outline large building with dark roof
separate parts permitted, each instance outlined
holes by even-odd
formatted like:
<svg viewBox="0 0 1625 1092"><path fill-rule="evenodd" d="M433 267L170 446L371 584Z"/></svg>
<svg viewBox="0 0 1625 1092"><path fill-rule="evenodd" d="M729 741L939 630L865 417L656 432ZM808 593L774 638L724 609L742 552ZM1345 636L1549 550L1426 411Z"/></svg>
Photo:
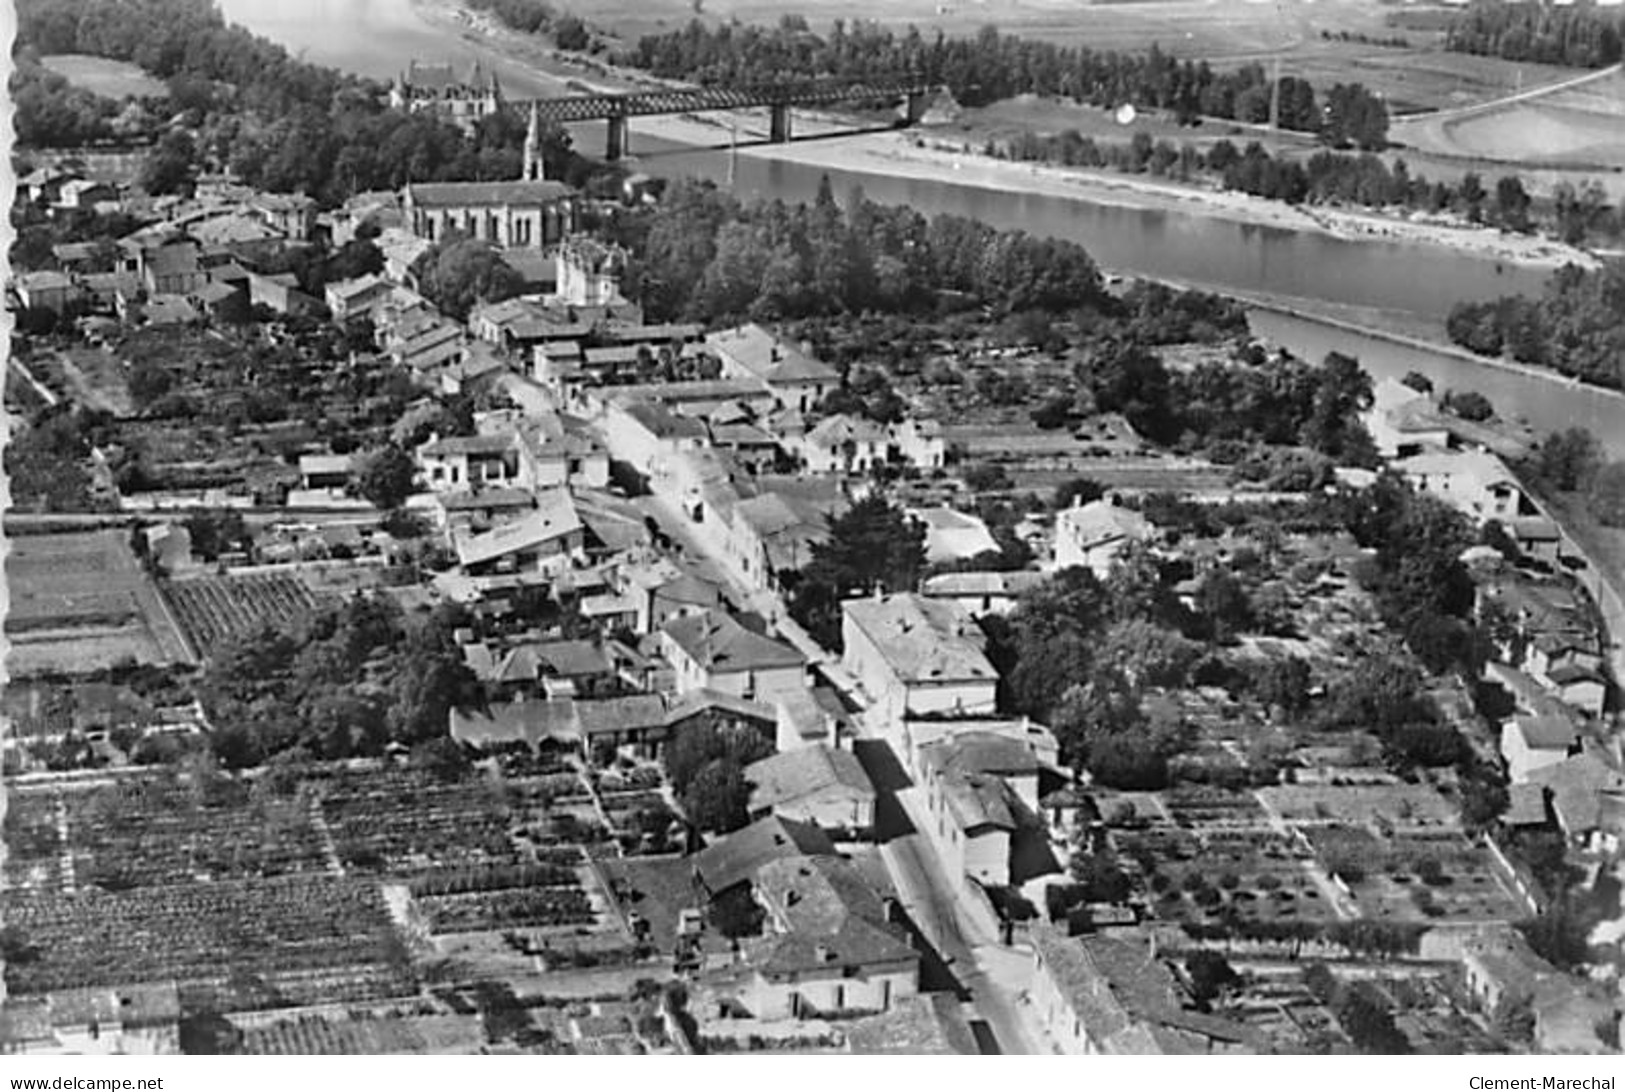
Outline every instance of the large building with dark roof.
<svg viewBox="0 0 1625 1092"><path fill-rule="evenodd" d="M407 185L403 197L404 216L411 232L433 243L455 233L502 247L550 247L558 244L576 228L575 190L562 182L543 180L512 180L508 181L417 183Z"/></svg>
<svg viewBox="0 0 1625 1092"><path fill-rule="evenodd" d="M452 121L469 130L482 118L496 113L502 107L502 92L496 72L477 61L462 71L450 64L421 64L413 60L394 82L390 94L391 108L432 113Z"/></svg>

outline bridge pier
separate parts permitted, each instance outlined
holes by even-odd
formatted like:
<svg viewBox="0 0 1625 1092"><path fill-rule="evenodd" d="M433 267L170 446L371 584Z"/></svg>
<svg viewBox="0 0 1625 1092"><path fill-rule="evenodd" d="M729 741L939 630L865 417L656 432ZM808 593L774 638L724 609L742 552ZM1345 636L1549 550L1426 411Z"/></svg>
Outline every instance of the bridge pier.
<svg viewBox="0 0 1625 1092"><path fill-rule="evenodd" d="M788 104L772 103L770 107L770 121L769 140L774 143L785 143L790 141L792 129L790 108Z"/></svg>
<svg viewBox="0 0 1625 1092"><path fill-rule="evenodd" d="M922 90L909 91L906 97L906 126L912 126L918 124L929 107L929 100L926 92Z"/></svg>
<svg viewBox="0 0 1625 1092"><path fill-rule="evenodd" d="M629 153L629 132L628 119L621 115L607 117L607 137L606 160L612 162L619 160Z"/></svg>

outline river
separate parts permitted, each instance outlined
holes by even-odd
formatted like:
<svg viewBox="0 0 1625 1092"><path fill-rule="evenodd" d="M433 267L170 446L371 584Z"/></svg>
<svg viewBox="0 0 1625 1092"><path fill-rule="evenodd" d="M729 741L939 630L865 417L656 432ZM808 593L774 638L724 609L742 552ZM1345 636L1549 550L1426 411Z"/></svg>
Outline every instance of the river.
<svg viewBox="0 0 1625 1092"><path fill-rule="evenodd" d="M1456 301L1539 290L1546 273L1444 249L1371 240L1341 240L1319 234L1245 225L1195 212L1140 210L1051 196L990 191L963 185L819 168L740 155L733 170L735 193L810 200L822 174L829 173L838 196L856 183L879 202L973 217L993 225L1079 241L1104 267L1238 292L1328 301L1375 309L1409 320L1438 323ZM287 46L312 61L387 79L413 59L465 63L479 56L495 64L513 95L544 93L545 85L516 66L422 23L406 0L221 0L226 17ZM1256 312L1257 332L1312 360L1334 347L1357 356L1376 377L1418 371L1431 377L1439 388L1478 389L1504 414L1545 430L1579 424L1591 428L1616 456L1625 456L1625 399L1301 318ZM639 135L633 145L644 169L659 175L692 174L723 181L728 173L728 153L680 146ZM577 137L590 148L602 139L590 130Z"/></svg>

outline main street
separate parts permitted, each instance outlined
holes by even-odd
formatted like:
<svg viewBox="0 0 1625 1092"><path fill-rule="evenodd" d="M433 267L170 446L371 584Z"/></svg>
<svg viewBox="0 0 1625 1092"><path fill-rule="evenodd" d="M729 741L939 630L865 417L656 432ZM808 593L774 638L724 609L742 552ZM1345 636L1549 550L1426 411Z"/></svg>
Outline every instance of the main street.
<svg viewBox="0 0 1625 1092"><path fill-rule="evenodd" d="M1040 1033L1031 1027L1017 997L1020 987L1010 985L1009 965L1021 955L1000 950L996 937L981 934L961 900L960 888L947 873L940 856L925 830L928 818L889 741L865 732L856 749L880 792L881 855L902 904L922 938L931 946L926 963L932 970L942 969L994 1038L1001 1054L1048 1053ZM868 707L867 697L833 657L790 618L783 599L774 592L751 586L708 524L696 524L656 485L656 492L638 499L640 506L672 541L681 555L706 562L726 582L729 601L769 622L780 636L796 646L853 705ZM527 382L509 383L509 391L527 412L544 412L546 394ZM1003 982L992 972L999 969L989 955L1003 956Z"/></svg>

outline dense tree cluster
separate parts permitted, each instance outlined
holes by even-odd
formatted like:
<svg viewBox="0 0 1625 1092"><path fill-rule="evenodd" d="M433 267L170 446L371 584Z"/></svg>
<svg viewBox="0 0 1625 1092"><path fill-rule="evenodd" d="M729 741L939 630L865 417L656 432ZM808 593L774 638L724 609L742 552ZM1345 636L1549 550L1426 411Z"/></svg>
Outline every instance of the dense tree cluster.
<svg viewBox="0 0 1625 1092"><path fill-rule="evenodd" d="M419 259L416 266L421 292L443 313L463 322L473 306L479 302L496 303L520 294L524 287L524 278L505 262L495 248L486 241L465 237L453 232L447 234Z"/></svg>
<svg viewBox="0 0 1625 1092"><path fill-rule="evenodd" d="M359 597L314 615L294 633L267 628L229 640L208 658L198 692L214 728L210 743L223 766L233 769L255 766L273 756L291 752L325 760L380 754L390 742L411 746L445 736L450 709L483 705L481 686L463 662L452 635L456 619L444 611L425 619L408 619L388 597Z"/></svg>
<svg viewBox="0 0 1625 1092"><path fill-rule="evenodd" d="M674 185L656 211L623 218L614 233L638 255L637 274L646 308L655 316L792 318L860 310L917 311L936 306L940 292L967 293L998 312L1079 307L1103 296L1098 270L1086 251L1077 244L992 228L975 220L943 214L928 219L910 208L877 206L856 192L842 209L825 179L813 204L789 206L780 201L757 200L745 206L710 183L685 180Z"/></svg>
<svg viewBox="0 0 1625 1092"><path fill-rule="evenodd" d="M1541 298L1510 296L1491 301L1459 303L1449 314L1446 327L1452 340L1478 354L1492 356L1509 355L1521 362L1549 368L1596 385L1618 389L1625 386L1625 259L1613 258L1592 272L1569 264L1552 275Z"/></svg>
<svg viewBox="0 0 1625 1092"><path fill-rule="evenodd" d="M1587 2L1564 6L1527 0L1506 3L1501 0L1474 0L1468 8L1457 16L1446 36L1447 48L1455 51L1496 56L1504 59L1574 67L1597 68L1618 63L1622 57L1622 44L1625 40L1625 14Z"/></svg>
<svg viewBox="0 0 1625 1092"><path fill-rule="evenodd" d="M743 776L744 767L773 753L772 745L755 727L734 725L709 720L682 727L664 750L663 762L675 794L692 824L703 830L726 834L747 824L749 787Z"/></svg>
<svg viewBox="0 0 1625 1092"><path fill-rule="evenodd" d="M331 205L360 190L395 189L410 181L517 178L526 122L506 111L480 120L472 137L433 115L386 110L382 85L293 59L283 48L226 22L208 0L25 0L19 6L18 42L36 54L84 53L135 63L166 82L170 100L165 111L179 114L183 129L168 129L148 169L162 188L177 188L201 167L231 170L246 183L274 192L305 192ZM33 76L24 86L30 96L18 124L23 143L47 146L76 143L85 137L86 106L45 77ZM551 170L581 182L592 168L570 153L568 135L556 128L548 133L542 150Z"/></svg>
<svg viewBox="0 0 1625 1092"><path fill-rule="evenodd" d="M1394 474L1385 474L1370 488L1352 497L1349 527L1361 545L1376 548L1374 564L1360 574L1390 626L1405 637L1412 650L1430 670L1440 671L1459 666L1475 677L1480 654L1476 633L1469 621L1474 598L1472 579L1459 558L1476 539L1465 516L1436 498L1416 491Z"/></svg>
<svg viewBox="0 0 1625 1092"><path fill-rule="evenodd" d="M1272 92L1269 76L1261 65L1249 64L1228 72L1216 72L1206 61L1178 60L1154 46L1142 55L1057 45L1042 39L1003 34L990 25L971 38L949 38L940 34L928 42L915 26L900 35L875 23L835 21L827 37L811 32L804 18L787 15L773 28L723 23L711 28L696 19L683 29L645 37L619 60L664 77L687 79L714 86L737 86L816 77L880 78L906 71L943 85L964 105L983 105L1025 93L1114 108L1124 103L1170 110L1186 123L1208 116L1260 123L1270 120ZM1383 102L1358 85L1345 85L1330 95L1331 112L1321 110L1313 86L1298 77L1284 77L1279 84L1279 123L1287 129L1325 133L1336 142L1353 141L1364 147L1380 147L1385 143L1388 118Z"/></svg>
<svg viewBox="0 0 1625 1092"><path fill-rule="evenodd" d="M878 589L886 592L913 591L926 565L924 528L877 494L871 494L831 521L829 541L814 546L810 563L800 572L789 592L789 609L792 616L825 648L841 649L841 600Z"/></svg>

